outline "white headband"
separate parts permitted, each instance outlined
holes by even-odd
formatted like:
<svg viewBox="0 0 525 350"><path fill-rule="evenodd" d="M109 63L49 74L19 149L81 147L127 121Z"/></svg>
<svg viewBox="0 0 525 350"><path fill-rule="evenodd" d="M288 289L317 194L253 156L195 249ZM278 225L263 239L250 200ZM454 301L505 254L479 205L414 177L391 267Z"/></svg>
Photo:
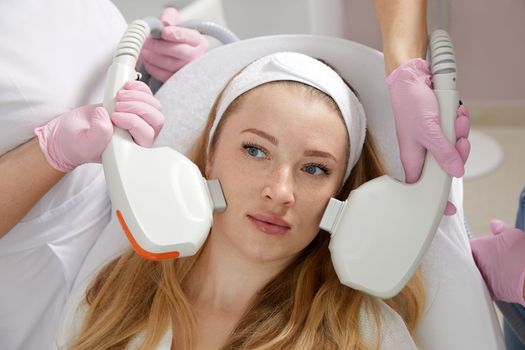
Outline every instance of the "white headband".
<svg viewBox="0 0 525 350"><path fill-rule="evenodd" d="M336 103L343 117L349 137L350 145L349 159L344 179L346 180L359 157L361 153L365 137L366 119L363 107L355 95L336 72L325 64L309 56L294 52L280 52L265 56L251 63L236 76L225 89L217 108L217 114L210 130L209 138L210 142L223 115L229 105L238 97L249 90L266 83L274 81L296 81L314 87L330 96Z"/></svg>

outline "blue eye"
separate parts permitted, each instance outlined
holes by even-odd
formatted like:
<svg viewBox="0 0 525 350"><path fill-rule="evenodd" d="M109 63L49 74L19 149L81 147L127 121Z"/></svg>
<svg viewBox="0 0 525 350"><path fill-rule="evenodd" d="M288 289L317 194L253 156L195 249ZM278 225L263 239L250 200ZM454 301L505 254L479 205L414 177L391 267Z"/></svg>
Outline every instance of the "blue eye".
<svg viewBox="0 0 525 350"><path fill-rule="evenodd" d="M324 166L320 164L308 164L303 168L306 173L308 174L317 176L322 175L327 175L330 173L328 169Z"/></svg>
<svg viewBox="0 0 525 350"><path fill-rule="evenodd" d="M248 155L254 158L263 158L267 156L265 151L258 147L254 145L248 144L244 144L243 147Z"/></svg>

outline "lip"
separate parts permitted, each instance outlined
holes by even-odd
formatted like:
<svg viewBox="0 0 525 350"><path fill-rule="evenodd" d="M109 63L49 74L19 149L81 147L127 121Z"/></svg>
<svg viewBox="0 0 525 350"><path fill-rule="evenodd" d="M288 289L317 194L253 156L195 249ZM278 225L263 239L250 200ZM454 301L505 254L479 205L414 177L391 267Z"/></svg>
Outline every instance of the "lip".
<svg viewBox="0 0 525 350"><path fill-rule="evenodd" d="M264 233L275 235L283 234L289 231L291 227L289 223L278 216L266 214L248 214L248 217L255 227Z"/></svg>

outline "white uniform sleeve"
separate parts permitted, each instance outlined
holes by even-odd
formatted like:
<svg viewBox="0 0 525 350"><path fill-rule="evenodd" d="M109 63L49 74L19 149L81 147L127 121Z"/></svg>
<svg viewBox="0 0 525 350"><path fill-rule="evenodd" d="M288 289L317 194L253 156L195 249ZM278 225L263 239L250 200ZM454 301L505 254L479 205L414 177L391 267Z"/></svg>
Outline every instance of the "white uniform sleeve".
<svg viewBox="0 0 525 350"><path fill-rule="evenodd" d="M119 227L118 221L114 215L112 219L100 235L95 243L87 255L78 274L72 291L63 310L55 339L54 346L58 346L58 349L67 349L72 340L75 339L85 316L86 308L84 304L85 294L90 285L102 268L108 263L121 254L129 247L129 243Z"/></svg>
<svg viewBox="0 0 525 350"><path fill-rule="evenodd" d="M19 1L0 1L0 76L0 155L5 153L34 137L33 129L45 123L66 111L87 104L101 102L108 66L127 23L110 0L23 0ZM59 316L85 256L108 221L111 209L101 168L99 164L86 164L68 174L39 200L27 215L0 240L0 343L0 349L48 350L52 343Z"/></svg>
<svg viewBox="0 0 525 350"><path fill-rule="evenodd" d="M84 303L86 289L82 290L80 288L75 290L70 295L63 312L63 317L57 329L57 333L53 345L52 350L61 350L70 348L73 340L77 338L82 323L86 315L87 307Z"/></svg>
<svg viewBox="0 0 525 350"><path fill-rule="evenodd" d="M435 236L422 262L422 270L426 288L427 302L421 323L416 332L415 336L420 347L426 350L461 350L465 349L488 350L505 349L501 328L490 297L481 275L474 262L465 228L463 208L463 186L462 179L453 179L450 200L454 203L459 212L455 215L443 218Z"/></svg>
<svg viewBox="0 0 525 350"><path fill-rule="evenodd" d="M52 350L61 350L68 349L74 340L78 337L80 328L86 316L88 306L85 303L85 294L87 289L93 280L97 276L98 270L92 272L91 276L85 276L84 280L78 282L65 307L62 317L60 325L57 330L56 338ZM170 327L154 350L170 350L172 342L172 332ZM130 341L125 350L138 350L144 339L145 335L142 331Z"/></svg>
<svg viewBox="0 0 525 350"><path fill-rule="evenodd" d="M381 350L418 350L406 326L404 321L399 314L398 314L384 302L380 301L379 303L380 317L380 328L379 333L380 337L379 348ZM377 326L374 317L367 307L363 306L360 312L360 328L363 339L368 343L372 345L376 343Z"/></svg>

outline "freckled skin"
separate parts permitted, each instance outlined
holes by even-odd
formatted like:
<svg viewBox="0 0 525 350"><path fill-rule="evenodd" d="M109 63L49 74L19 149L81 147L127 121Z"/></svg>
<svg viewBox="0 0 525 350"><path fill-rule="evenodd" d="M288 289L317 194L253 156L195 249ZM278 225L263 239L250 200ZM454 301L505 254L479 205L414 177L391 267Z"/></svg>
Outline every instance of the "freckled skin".
<svg viewBox="0 0 525 350"><path fill-rule="evenodd" d="M319 231L318 226L328 200L335 195L344 176L348 138L345 125L338 113L325 102L286 86L277 84L259 87L249 92L237 109L226 119L212 157L208 162L206 173L209 178L219 178L229 206L223 213L216 213L209 243L256 261L287 261L309 244ZM292 227L283 234L272 235L259 231L248 216L261 213L276 215L285 220ZM330 153L335 159L313 155L304 156L307 149ZM246 129L254 129L262 131L277 141L275 146L270 140ZM327 174L317 164L329 169Z"/></svg>

